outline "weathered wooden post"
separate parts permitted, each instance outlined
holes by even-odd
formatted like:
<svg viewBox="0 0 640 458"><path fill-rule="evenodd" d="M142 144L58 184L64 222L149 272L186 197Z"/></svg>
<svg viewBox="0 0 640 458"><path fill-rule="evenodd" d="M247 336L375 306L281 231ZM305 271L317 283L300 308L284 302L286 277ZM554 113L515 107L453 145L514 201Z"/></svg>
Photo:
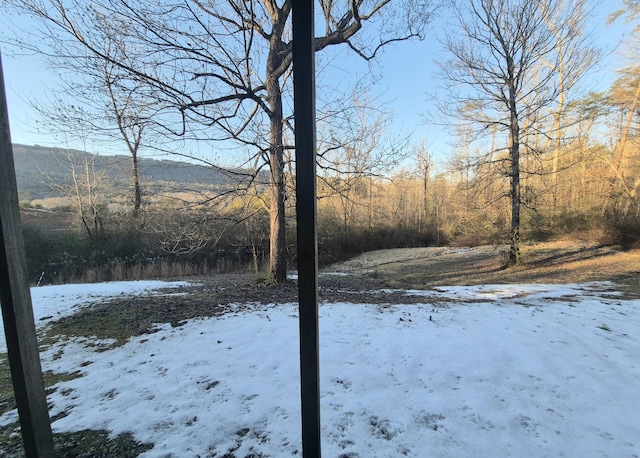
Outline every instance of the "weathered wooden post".
<svg viewBox="0 0 640 458"><path fill-rule="evenodd" d="M0 297L10 368L19 415L24 448L27 457L54 457L54 449L37 341L25 256L24 244L19 222L19 211L16 180L9 126L8 111L2 67L2 60L0 55Z"/></svg>
<svg viewBox="0 0 640 458"><path fill-rule="evenodd" d="M293 47L294 109L295 135L297 235L299 298L302 422L303 457L310 458L321 457L320 430L319 353L318 324L317 243L316 212L316 141L315 118L315 85L314 0L294 0L292 10Z"/></svg>

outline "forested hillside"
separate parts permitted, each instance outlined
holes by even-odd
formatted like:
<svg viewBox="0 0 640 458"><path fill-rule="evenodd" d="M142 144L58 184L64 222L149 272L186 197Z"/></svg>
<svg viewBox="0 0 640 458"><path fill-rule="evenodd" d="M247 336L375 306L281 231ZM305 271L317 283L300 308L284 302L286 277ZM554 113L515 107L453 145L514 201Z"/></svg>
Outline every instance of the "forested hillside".
<svg viewBox="0 0 640 458"><path fill-rule="evenodd" d="M122 155L100 155L60 148L14 144L13 148L18 190L29 199L38 199L60 196L60 186L69 186L73 184L73 172L80 173L85 166L90 166L93 176L101 176L115 187L129 185L131 174L131 157ZM232 173L224 173L214 168L176 160L140 158L138 166L141 178L149 186L153 185L157 187L161 184L179 183L185 188L197 185L205 188L230 186L234 181Z"/></svg>

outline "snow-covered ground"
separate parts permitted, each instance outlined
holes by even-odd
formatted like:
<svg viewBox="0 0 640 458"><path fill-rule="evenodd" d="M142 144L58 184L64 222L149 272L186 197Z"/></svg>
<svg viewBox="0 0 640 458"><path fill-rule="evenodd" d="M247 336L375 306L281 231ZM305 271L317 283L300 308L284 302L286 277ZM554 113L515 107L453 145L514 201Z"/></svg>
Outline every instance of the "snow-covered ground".
<svg viewBox="0 0 640 458"><path fill-rule="evenodd" d="M157 281L125 281L121 282L111 282L88 284L78 284L56 285L34 288L30 288L36 326L41 327L50 322L75 313L86 307L98 302L119 297L128 297L152 294L156 291L163 288L172 288L187 287L191 283L178 281L171 282ZM4 330L4 325L0 329L0 352L6 352L6 342Z"/></svg>
<svg viewBox="0 0 640 458"><path fill-rule="evenodd" d="M322 304L320 310L322 449L326 457L523 457L640 457L640 301L628 301L605 289L616 289L611 283L565 285L511 285L439 288L429 292L407 291L413 295L424 295L425 304L388 306L341 303ZM263 456L280 457L301 455L297 308L293 303L243 308L221 317L191 320L182 326L158 325L155 333L135 337L123 346L101 352L95 341L75 339L53 345L42 354L44 369L60 372L81 371L82 377L59 384L49 399L52 415L69 414L53 423L54 431L70 431L90 428L133 433L137 440L156 444L145 457ZM39 288L31 290L38 324L73 311L79 304L119 294L148 294L163 283L140 282ZM1 423L16 417L11 411L0 418Z"/></svg>

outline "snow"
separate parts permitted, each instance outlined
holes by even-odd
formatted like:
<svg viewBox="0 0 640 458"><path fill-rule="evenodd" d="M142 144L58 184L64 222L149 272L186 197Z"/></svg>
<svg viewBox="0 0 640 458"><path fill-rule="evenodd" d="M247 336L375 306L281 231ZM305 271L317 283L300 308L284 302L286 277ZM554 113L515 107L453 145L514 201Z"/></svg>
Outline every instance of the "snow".
<svg viewBox="0 0 640 458"><path fill-rule="evenodd" d="M327 457L458 457L481 456L627 457L640 456L640 300L627 300L616 294L612 282L563 285L489 285L474 287L443 287L430 291L406 291L406 295L424 296L425 304L397 305L326 303L320 306L322 450ZM105 428L115 435L130 431L138 441L155 444L146 457L219 456L301 456L297 304L260 305L248 304L219 317L189 320L181 326L157 325L156 332L132 338L127 344L104 351L95 341L75 338L52 345L42 353L43 369L59 372L81 371L82 377L59 383L49 398L52 416L67 413L52 424L55 432ZM31 290L39 325L47 324L43 316L71 314L82 304L121 294L146 294L168 284L141 282L39 288ZM0 418L5 423L16 416L14 411Z"/></svg>
<svg viewBox="0 0 640 458"><path fill-rule="evenodd" d="M77 284L55 285L43 287L31 288L31 295L36 326L41 326L50 322L75 313L82 308L95 303L107 301L118 297L142 295L146 295L162 288L176 288L189 286L191 283L180 281L169 282L161 281L124 281L122 282L110 282L87 284ZM6 352L6 342L4 330L4 325L0 329L0 352Z"/></svg>

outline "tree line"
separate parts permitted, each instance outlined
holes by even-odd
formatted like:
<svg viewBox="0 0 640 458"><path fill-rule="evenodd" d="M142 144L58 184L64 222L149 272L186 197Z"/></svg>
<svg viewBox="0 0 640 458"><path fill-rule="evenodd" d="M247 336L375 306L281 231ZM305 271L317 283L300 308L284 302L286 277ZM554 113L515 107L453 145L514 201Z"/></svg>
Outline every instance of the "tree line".
<svg viewBox="0 0 640 458"><path fill-rule="evenodd" d="M436 172L428 151L407 139L392 140L384 133L386 120L364 87L355 82L351 89L319 87L318 138L320 246L325 222L333 234L370 234L380 230L411 231L417 243L508 242L510 266L519 263L521 236L540 237L545 233L563 233L581 224L618 229L622 238L637 234L639 177L636 132L639 93L637 66L623 70L610 92L586 95L580 83L603 54L585 27L595 4L586 0L459 0L446 2L424 0L347 2L319 2L317 52L343 45L364 61L373 61L380 50L392 44L414 39L432 39L425 29L438 10L452 18L443 43L448 57L439 69L445 95L431 101L437 121L455 130L457 140L442 171ZM234 174L239 186L220 194L204 193L197 202L184 202L176 220L151 218L163 227L166 246L177 251L202 249L202 233L209 233L214 241L225 233L213 220L232 226L257 225L246 233L259 234L268 214L269 276L272 281L284 281L291 244L287 229L292 211L291 38L289 24L292 0L228 1L211 3L177 0L159 5L124 1L80 2L9 0L9 12L32 17L39 25L28 40L18 33L4 41L45 54L62 75L64 90L50 104L36 103L49 130L123 144L131 155L132 217L143 221L144 193L137 167L139 151L165 151L195 157L188 149L176 149L176 143L202 142L212 153L196 156L203 164ZM623 9L610 19L636 21L637 0L625 0ZM233 150L234 168L220 163L213 147ZM411 174L396 167L412 159ZM268 175L267 190L258 178L264 170Z"/></svg>

